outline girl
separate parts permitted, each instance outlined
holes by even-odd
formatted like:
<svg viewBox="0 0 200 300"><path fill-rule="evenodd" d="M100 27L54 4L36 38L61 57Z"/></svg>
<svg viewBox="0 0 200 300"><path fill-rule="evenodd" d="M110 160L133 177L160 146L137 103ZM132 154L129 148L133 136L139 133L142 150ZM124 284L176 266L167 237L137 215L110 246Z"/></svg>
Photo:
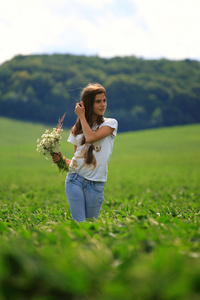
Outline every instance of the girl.
<svg viewBox="0 0 200 300"><path fill-rule="evenodd" d="M72 160L66 159L66 164L69 165L69 171L66 179L65 188L68 201L73 219L79 222L85 221L85 218L98 218L104 198L104 188L107 177L107 167L112 151L114 140L116 136L118 123L115 119L109 118L104 118L104 114L107 106L106 91L102 85L97 83L87 85L83 90L81 94L81 102L76 104L75 111L77 117L77 121L70 131L68 141L74 144L74 156ZM53 154L53 163L59 162L60 156L56 154Z"/></svg>

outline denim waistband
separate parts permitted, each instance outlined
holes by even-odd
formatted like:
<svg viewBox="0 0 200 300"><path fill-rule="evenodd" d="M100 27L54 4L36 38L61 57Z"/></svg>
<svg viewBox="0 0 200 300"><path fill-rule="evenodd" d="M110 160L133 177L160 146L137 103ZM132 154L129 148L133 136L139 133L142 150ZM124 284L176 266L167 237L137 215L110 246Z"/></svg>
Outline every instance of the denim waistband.
<svg viewBox="0 0 200 300"><path fill-rule="evenodd" d="M97 181L94 181L87 179L86 178L82 176L77 173L73 172L75 173L70 173L66 176L72 178L74 179L72 180L78 179L83 182L91 182L92 183ZM106 182L101 182L104 183Z"/></svg>
<svg viewBox="0 0 200 300"><path fill-rule="evenodd" d="M92 181L85 178L77 173L71 173L67 175L70 176L68 177L75 179L73 180L78 179L84 182L88 182Z"/></svg>

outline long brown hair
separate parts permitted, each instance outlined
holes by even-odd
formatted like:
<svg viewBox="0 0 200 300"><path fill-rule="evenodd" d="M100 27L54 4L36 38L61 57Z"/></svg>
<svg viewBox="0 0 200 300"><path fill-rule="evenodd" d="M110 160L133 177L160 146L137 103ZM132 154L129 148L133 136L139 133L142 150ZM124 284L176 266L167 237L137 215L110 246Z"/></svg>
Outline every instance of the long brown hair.
<svg viewBox="0 0 200 300"><path fill-rule="evenodd" d="M81 101L83 101L85 109L85 116L88 123L91 128L92 128L93 124L92 118L93 116L93 108L96 95L99 94L104 93L106 97L106 91L104 87L101 84L97 83L90 83L82 90L81 95ZM75 136L77 136L79 134L83 133L81 123L78 117L77 120L75 124L71 129L70 132ZM103 116L99 116L96 121L97 125L98 125L102 124L104 120ZM84 140L83 144L85 142Z"/></svg>

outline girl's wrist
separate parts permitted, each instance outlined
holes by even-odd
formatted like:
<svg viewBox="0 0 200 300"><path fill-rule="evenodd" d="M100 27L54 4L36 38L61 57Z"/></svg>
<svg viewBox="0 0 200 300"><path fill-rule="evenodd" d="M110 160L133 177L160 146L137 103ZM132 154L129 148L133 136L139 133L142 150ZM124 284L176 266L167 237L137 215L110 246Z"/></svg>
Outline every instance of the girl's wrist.
<svg viewBox="0 0 200 300"><path fill-rule="evenodd" d="M79 115L80 122L81 121L83 120L86 119L85 117L85 113L83 113Z"/></svg>
<svg viewBox="0 0 200 300"><path fill-rule="evenodd" d="M63 157L64 162L65 160L66 165L68 165L69 166L71 162L71 160L67 159L64 155Z"/></svg>

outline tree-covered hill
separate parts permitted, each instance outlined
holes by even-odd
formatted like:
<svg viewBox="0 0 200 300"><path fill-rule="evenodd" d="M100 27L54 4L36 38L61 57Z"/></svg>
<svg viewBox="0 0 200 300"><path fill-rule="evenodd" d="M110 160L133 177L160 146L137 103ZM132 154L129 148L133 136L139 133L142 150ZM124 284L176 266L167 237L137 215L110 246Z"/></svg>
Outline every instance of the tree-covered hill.
<svg viewBox="0 0 200 300"><path fill-rule="evenodd" d="M133 57L129 57L105 59L93 56L92 57L54 54L55 55L42 55L18 56L0 66L0 115L17 119L53 123L66 112L65 126L72 126L76 118L74 112L75 103L79 100L81 89L90 82L98 82L104 85L107 91L108 105L107 116L115 117L119 122L119 131L127 131L155 127L188 124L200 122L200 62L189 60L180 61L158 60L145 60Z"/></svg>

